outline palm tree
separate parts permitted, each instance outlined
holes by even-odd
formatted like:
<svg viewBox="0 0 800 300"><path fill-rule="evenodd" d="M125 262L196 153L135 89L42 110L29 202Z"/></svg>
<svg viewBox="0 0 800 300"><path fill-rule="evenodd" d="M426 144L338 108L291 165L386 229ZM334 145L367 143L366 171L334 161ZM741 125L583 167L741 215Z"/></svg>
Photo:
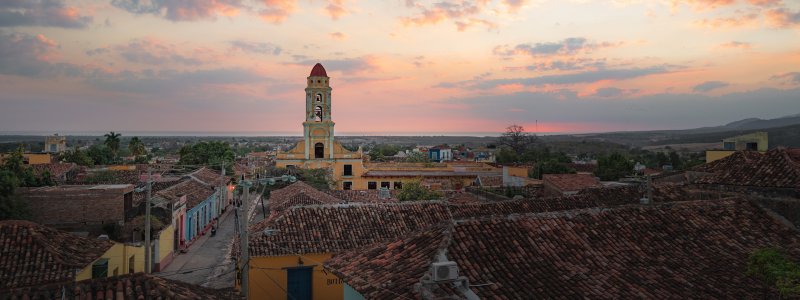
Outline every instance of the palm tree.
<svg viewBox="0 0 800 300"><path fill-rule="evenodd" d="M137 137L132 137L128 145L128 148L133 156L137 156L145 154L146 151L144 143Z"/></svg>
<svg viewBox="0 0 800 300"><path fill-rule="evenodd" d="M117 156L117 151L119 150L120 144L120 140L121 134L112 131L107 134L104 135L106 139L105 140L104 144L111 150L115 159Z"/></svg>

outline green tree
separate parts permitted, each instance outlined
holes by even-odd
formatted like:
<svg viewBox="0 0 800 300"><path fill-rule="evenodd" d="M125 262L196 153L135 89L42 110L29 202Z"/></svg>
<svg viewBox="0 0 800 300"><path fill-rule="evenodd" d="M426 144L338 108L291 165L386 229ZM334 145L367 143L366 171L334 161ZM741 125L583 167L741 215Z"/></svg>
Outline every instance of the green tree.
<svg viewBox="0 0 800 300"><path fill-rule="evenodd" d="M87 154L92 160L95 165L106 165L114 163L115 157L113 151L108 147L104 145L96 145L98 144L88 147Z"/></svg>
<svg viewBox="0 0 800 300"><path fill-rule="evenodd" d="M562 162L554 158L542 162L536 163L533 169L529 173L529 177L538 179L542 179L542 175L547 174L572 174L576 173L576 170L567 166Z"/></svg>
<svg viewBox="0 0 800 300"><path fill-rule="evenodd" d="M411 152L405 157L404 161L407 162L419 163L420 162L425 163L430 162L429 157L423 153L421 152Z"/></svg>
<svg viewBox="0 0 800 300"><path fill-rule="evenodd" d="M129 142L128 147L128 148L132 156L137 156L137 157L146 153L146 151L144 143L136 136L133 136Z"/></svg>
<svg viewBox="0 0 800 300"><path fill-rule="evenodd" d="M618 180L621 178L633 173L633 163L624 155L620 153L613 153L606 156L602 156L598 158L598 167L595 173L601 180L608 181Z"/></svg>
<svg viewBox="0 0 800 300"><path fill-rule="evenodd" d="M116 159L120 146L120 140L121 134L112 131L107 134L104 135L105 139L104 144L112 151L114 159L115 157Z"/></svg>
<svg viewBox="0 0 800 300"><path fill-rule="evenodd" d="M220 141L212 141L208 142L200 142L195 144L183 146L179 151L180 159L178 164L187 165L206 165L212 168L219 170L223 162L225 162L226 172L233 174L232 162L233 162L235 158L234 152L228 143Z"/></svg>
<svg viewBox="0 0 800 300"><path fill-rule="evenodd" d="M2 169L11 172L18 182L18 186L33 187L54 185L51 176L48 171L46 171L38 176L34 173L33 169L26 165L25 166L23 152L24 147L20 145L17 150L12 152L6 159L2 166Z"/></svg>
<svg viewBox="0 0 800 300"><path fill-rule="evenodd" d="M20 183L14 173L8 170L0 170L0 220L15 219L29 219L30 215L29 209L25 201L21 201L14 196L16 190Z"/></svg>
<svg viewBox="0 0 800 300"><path fill-rule="evenodd" d="M442 194L436 191L433 191L426 187L421 185L421 179L417 179L409 181L403 183L403 187L397 195L397 199L400 201L431 200L442 199Z"/></svg>
<svg viewBox="0 0 800 300"><path fill-rule="evenodd" d="M520 161L519 157L516 152L510 149L506 148L501 148L496 154L496 160L498 163L505 164L515 163Z"/></svg>
<svg viewBox="0 0 800 300"><path fill-rule="evenodd" d="M72 149L74 150L69 150L61 154L61 160L65 162L72 163L83 166L87 166L91 167L94 166L94 162L92 158L88 154L87 152L80 150L77 146Z"/></svg>
<svg viewBox="0 0 800 300"><path fill-rule="evenodd" d="M764 248L755 251L748 258L747 274L760 280L764 286L764 297L767 298L770 288L775 287L783 297L795 297L800 296L800 267L794 262L789 259L780 249L774 248Z"/></svg>
<svg viewBox="0 0 800 300"><path fill-rule="evenodd" d="M296 174L298 178L313 187L320 190L330 190L332 186L336 186L336 182L333 181L332 176L330 169L319 168L317 169L298 169Z"/></svg>

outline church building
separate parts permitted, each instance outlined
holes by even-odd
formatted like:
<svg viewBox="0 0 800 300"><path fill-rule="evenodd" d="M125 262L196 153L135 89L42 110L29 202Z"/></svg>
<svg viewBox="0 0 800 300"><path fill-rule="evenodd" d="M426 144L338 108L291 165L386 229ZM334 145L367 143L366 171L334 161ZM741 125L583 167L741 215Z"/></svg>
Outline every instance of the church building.
<svg viewBox="0 0 800 300"><path fill-rule="evenodd" d="M305 119L303 123L303 129L304 139L296 144L291 150L277 153L276 162L276 168L327 168L332 169L334 179L337 183L337 188L350 190L352 183L347 179L360 177L364 171L363 162L363 154L360 149L356 153L346 149L334 139L334 124L331 113L332 101L332 89L330 85L330 81L325 68L318 62L312 69L305 90Z"/></svg>
<svg viewBox="0 0 800 300"><path fill-rule="evenodd" d="M482 163L468 162L424 163L388 163L366 162L361 148L355 152L346 149L334 139L334 124L331 113L332 101L332 91L329 78L322 64L318 63L312 69L305 90L305 113L303 125L303 140L298 142L291 150L276 153L276 167L281 168L327 169L331 171L334 189L349 190L402 189L403 184L411 180L421 180L423 184L435 189L457 190L472 183L480 176L499 176L503 170Z"/></svg>

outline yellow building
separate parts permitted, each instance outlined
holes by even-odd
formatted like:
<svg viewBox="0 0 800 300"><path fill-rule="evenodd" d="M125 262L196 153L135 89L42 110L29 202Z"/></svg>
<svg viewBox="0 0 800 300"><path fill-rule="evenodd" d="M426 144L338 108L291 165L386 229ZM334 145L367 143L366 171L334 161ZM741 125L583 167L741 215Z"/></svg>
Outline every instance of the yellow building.
<svg viewBox="0 0 800 300"><path fill-rule="evenodd" d="M0 271L0 296L4 289L11 289L55 283L61 283L93 278L101 278L136 272L142 272L144 268L144 248L140 246L113 242L108 240L84 237L28 221L16 220L0 220L0 247L4 259Z"/></svg>
<svg viewBox="0 0 800 300"><path fill-rule="evenodd" d="M272 218L268 218L251 227L250 232L251 236L249 244L250 258L248 266L248 299L315 299L332 300L349 299L351 289L322 265L337 253L366 246L378 242L399 238L409 233L431 226L449 218L447 204L439 201L412 201L400 203L388 203L317 205L296 206ZM297 193L284 193L283 198L298 200L304 192L298 190Z"/></svg>
<svg viewBox="0 0 800 300"><path fill-rule="evenodd" d="M43 164L47 164L51 163L52 157L50 153L23 153L23 163L30 165ZM4 160L12 154L10 153L0 153L0 163L6 162Z"/></svg>
<svg viewBox="0 0 800 300"><path fill-rule="evenodd" d="M768 150L768 132L756 132L748 134L723 139L722 144L722 150L710 150L706 151L706 163L721 159L729 156L737 151L757 151L763 153Z"/></svg>
<svg viewBox="0 0 800 300"><path fill-rule="evenodd" d="M363 190L383 188L392 189L401 189L404 182L421 178L425 184L433 188L444 189L457 189L471 184L480 175L500 175L502 171L483 163L468 162L436 163L384 163L368 164L364 162L364 155L360 148L355 152L346 149L334 139L334 124L331 114L332 96L329 78L322 64L316 63L307 79L307 86L305 90L305 119L303 123L304 139L297 143L291 150L276 153L276 168L322 168L330 170L336 189L351 190Z"/></svg>

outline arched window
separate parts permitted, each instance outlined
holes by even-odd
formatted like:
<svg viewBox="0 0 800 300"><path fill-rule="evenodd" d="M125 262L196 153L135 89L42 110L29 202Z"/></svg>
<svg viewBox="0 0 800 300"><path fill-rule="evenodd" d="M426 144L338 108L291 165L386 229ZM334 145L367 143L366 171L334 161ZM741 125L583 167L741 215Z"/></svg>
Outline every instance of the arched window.
<svg viewBox="0 0 800 300"><path fill-rule="evenodd" d="M322 107L320 106L316 106L314 112L315 116L315 120L319 122L320 121L322 121Z"/></svg>
<svg viewBox="0 0 800 300"><path fill-rule="evenodd" d="M316 102L321 102L322 100L322 94L320 93L319 92L316 96Z"/></svg>
<svg viewBox="0 0 800 300"><path fill-rule="evenodd" d="M315 158L319 159L320 158L324 158L324 145L321 143L316 143L314 147Z"/></svg>

